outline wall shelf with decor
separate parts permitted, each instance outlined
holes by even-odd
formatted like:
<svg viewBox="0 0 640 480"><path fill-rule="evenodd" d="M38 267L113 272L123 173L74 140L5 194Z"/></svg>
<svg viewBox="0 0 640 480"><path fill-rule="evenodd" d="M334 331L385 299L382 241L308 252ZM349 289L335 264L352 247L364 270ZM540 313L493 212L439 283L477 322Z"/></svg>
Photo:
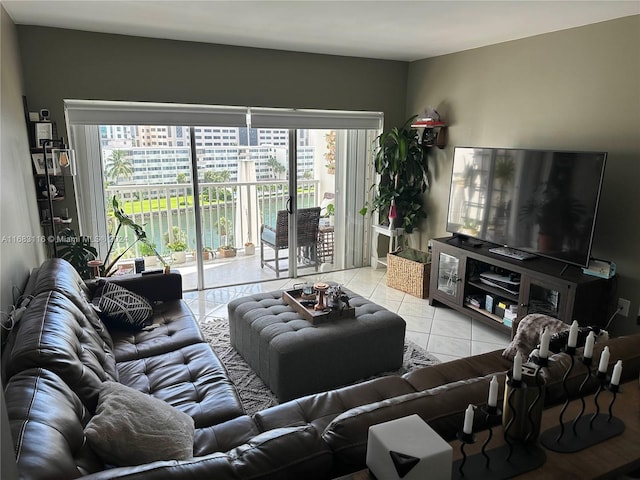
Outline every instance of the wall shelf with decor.
<svg viewBox="0 0 640 480"><path fill-rule="evenodd" d="M442 149L446 146L447 140L447 129L448 125L443 121L428 119L418 119L411 124L411 128L422 129L420 144L426 147L431 147L435 146Z"/></svg>
<svg viewBox="0 0 640 480"><path fill-rule="evenodd" d="M69 228L77 232L78 226L74 219L77 215L77 208L75 196L75 162L73 151L67 147L62 138L58 137L56 124L49 119L49 113L47 109L43 109L38 112L30 112L27 106L26 98L22 97L30 145L30 154L41 226L47 243L49 247L49 254L54 257L58 255L58 230Z"/></svg>
<svg viewBox="0 0 640 480"><path fill-rule="evenodd" d="M594 325L604 327L612 312L610 307L615 303L615 280L595 277L584 274L581 268L543 257L522 261L505 257L488 251L496 245L483 242L461 240L461 237L447 237L433 240L429 296L430 305L443 304L482 322L503 331L514 333L519 320L528 314L535 313L548 314L569 324L576 319L581 326Z"/></svg>

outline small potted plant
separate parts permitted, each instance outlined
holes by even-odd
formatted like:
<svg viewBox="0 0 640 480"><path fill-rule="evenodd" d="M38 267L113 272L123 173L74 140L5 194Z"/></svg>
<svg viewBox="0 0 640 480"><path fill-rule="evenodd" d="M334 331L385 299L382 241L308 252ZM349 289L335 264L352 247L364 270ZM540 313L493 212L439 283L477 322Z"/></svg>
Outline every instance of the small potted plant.
<svg viewBox="0 0 640 480"><path fill-rule="evenodd" d="M326 216L328 217L329 225L330 226L334 226L335 220L335 207L333 203L329 203L326 207Z"/></svg>
<svg viewBox="0 0 640 480"><path fill-rule="evenodd" d="M186 255L187 245L185 232L181 230L175 225L172 230L173 240L167 231L164 236L167 247L172 253L172 259L177 264L185 263L186 259Z"/></svg>
<svg viewBox="0 0 640 480"><path fill-rule="evenodd" d="M255 253L255 246L253 242L247 241L249 242L245 242L244 247L244 251L245 255L249 256L250 255L254 255Z"/></svg>
<svg viewBox="0 0 640 480"><path fill-rule="evenodd" d="M202 257L203 261L207 261L211 260L213 255L215 255L215 253L210 247L206 246L204 246L202 250Z"/></svg>
<svg viewBox="0 0 640 480"><path fill-rule="evenodd" d="M146 267L152 267L156 266L158 262L158 258L155 249L157 244L151 243L146 243L140 242L139 247L139 252L141 256L143 256Z"/></svg>
<svg viewBox="0 0 640 480"><path fill-rule="evenodd" d="M236 248L231 245L225 245L219 247L219 253L222 258L236 257Z"/></svg>

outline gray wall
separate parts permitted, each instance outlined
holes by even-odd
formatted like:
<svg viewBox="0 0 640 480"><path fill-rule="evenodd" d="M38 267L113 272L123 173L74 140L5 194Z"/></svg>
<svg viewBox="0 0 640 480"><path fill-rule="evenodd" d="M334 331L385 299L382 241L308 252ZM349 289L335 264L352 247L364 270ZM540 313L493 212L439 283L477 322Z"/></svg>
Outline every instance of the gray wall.
<svg viewBox="0 0 640 480"><path fill-rule="evenodd" d="M3 6L0 11L2 25L1 36L1 83L0 176L2 201L0 203L0 234L2 238L0 245L0 276L1 310L7 312L13 303L15 289L22 289L30 270L45 259L44 244L35 240L34 234L40 235L40 227L30 155L27 131L22 102L23 86L16 28Z"/></svg>
<svg viewBox="0 0 640 480"><path fill-rule="evenodd" d="M63 99L98 99L278 107L382 111L390 125L403 121L408 63L400 62L302 53L104 34L31 26L18 26L22 62L29 104L37 108L48 107L60 127L63 122Z"/></svg>
<svg viewBox="0 0 640 480"><path fill-rule="evenodd" d="M30 269L38 265L44 258L43 244L14 242L18 237L31 238L34 232L40 232L34 184L31 174L31 165L28 147L28 140L22 105L22 83L20 61L18 51L16 28L1 4L0 6L0 113L1 117L0 130L0 182L1 187L0 216L0 234L3 238L0 244L0 286L1 310L7 312L13 303L13 287L23 288ZM0 394L0 424L2 428L0 440L0 478L9 480L17 477L13 444L9 430L3 390Z"/></svg>
<svg viewBox="0 0 640 480"><path fill-rule="evenodd" d="M453 145L604 151L609 153L594 241L593 256L615 261L618 268L619 295L632 301L629 318L617 316L611 328L617 334L640 331L636 318L640 305L640 195L637 187L640 176L640 15L410 63L407 96L407 113L420 112L428 105L436 107L450 125L448 149L432 152L431 159L435 180L427 199L429 217L421 238L424 247L428 238L446 235L445 229Z"/></svg>

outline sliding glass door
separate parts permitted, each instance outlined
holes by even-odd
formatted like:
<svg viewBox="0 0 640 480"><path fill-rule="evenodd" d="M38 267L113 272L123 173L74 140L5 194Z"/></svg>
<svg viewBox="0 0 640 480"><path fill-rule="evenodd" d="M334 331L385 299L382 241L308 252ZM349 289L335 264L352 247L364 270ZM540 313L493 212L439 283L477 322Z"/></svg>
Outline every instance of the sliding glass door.
<svg viewBox="0 0 640 480"><path fill-rule="evenodd" d="M119 224L113 215L113 200L136 223L141 225L161 258L183 274L183 288L198 289L263 281L362 266L368 263L368 219L358 213L365 201L372 180L370 155L372 142L379 131L382 116L374 113L260 109L244 110L238 107L177 106L169 105L71 101L67 108L71 137L82 161L79 194L88 199L80 216L82 231L98 239L100 255L104 258L110 245L114 245L111 256L122 254L117 266L121 272L132 271L136 258L145 258L146 268L160 268L149 251L125 227L114 237ZM144 118L161 118L162 123L141 123ZM103 124L100 119L122 120ZM205 123L207 117L218 122Z"/></svg>

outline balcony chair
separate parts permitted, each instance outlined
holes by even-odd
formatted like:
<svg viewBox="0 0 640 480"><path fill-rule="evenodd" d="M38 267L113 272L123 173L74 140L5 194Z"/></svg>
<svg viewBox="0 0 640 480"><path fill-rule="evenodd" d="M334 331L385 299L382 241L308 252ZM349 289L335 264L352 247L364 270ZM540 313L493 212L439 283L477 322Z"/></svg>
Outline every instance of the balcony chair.
<svg viewBox="0 0 640 480"><path fill-rule="evenodd" d="M265 224L261 225L261 243L260 247L261 263L261 268L265 266L274 270L278 279L280 276L280 271L289 269L280 267L280 260L285 260L289 257L279 257L279 251L288 248L288 213L285 209L277 212L276 228ZM297 218L297 259L306 263L310 266L314 266L317 272L319 263L317 252L318 230L321 207L308 208L298 209ZM265 259L264 252L265 246L272 248L275 252L275 259Z"/></svg>

